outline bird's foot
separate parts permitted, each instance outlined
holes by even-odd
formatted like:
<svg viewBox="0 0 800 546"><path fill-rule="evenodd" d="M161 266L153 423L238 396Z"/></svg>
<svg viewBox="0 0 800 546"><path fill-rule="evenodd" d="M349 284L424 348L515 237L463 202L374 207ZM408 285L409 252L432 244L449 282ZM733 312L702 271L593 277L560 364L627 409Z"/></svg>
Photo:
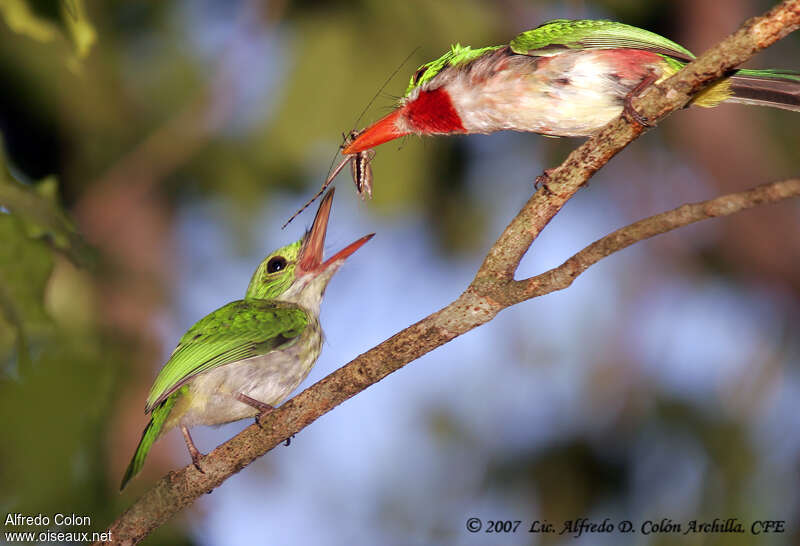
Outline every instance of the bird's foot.
<svg viewBox="0 0 800 546"><path fill-rule="evenodd" d="M274 407L269 406L271 407L270 408L262 411L262 412L255 417L255 422L263 431L263 421L273 410L274 412Z"/></svg>
<svg viewBox="0 0 800 546"><path fill-rule="evenodd" d="M285 446L288 447L291 445L291 441L294 437L295 439L296 434L292 434L290 437L286 438L285 442L284 443Z"/></svg>
<svg viewBox="0 0 800 546"><path fill-rule="evenodd" d="M260 401L239 392L236 396L237 400L243 403L255 408L261 412L255 417L255 422L259 427L263 428L261 421L275 409L272 405Z"/></svg>
<svg viewBox="0 0 800 546"><path fill-rule="evenodd" d="M200 465L200 463L204 456L195 446L188 429L184 424L180 426L182 432L189 452L193 462L193 464L198 471L204 474L206 474Z"/></svg>
<svg viewBox="0 0 800 546"><path fill-rule="evenodd" d="M205 472L200 465L200 463L204 455L195 449L194 451L190 451L191 458L194 466L200 473L205 474Z"/></svg>
<svg viewBox="0 0 800 546"><path fill-rule="evenodd" d="M649 86L657 80L657 77L654 73L650 72L650 74L646 77L632 90L626 95L624 101L623 114L631 121L638 124L643 127L648 128L653 126L647 117L642 115L635 110L632 103L633 99L639 96L643 90Z"/></svg>
<svg viewBox="0 0 800 546"><path fill-rule="evenodd" d="M542 174L536 177L534 184L534 189L537 189L541 186L545 190L548 195L553 195L554 192L549 188L548 182L550 182L552 173L556 170L553 168L549 168L544 170Z"/></svg>
<svg viewBox="0 0 800 546"><path fill-rule="evenodd" d="M624 107L623 111L625 116L631 121L643 127L648 128L653 126L649 121L649 119L636 111L632 105L633 96L630 94L626 96L624 103Z"/></svg>

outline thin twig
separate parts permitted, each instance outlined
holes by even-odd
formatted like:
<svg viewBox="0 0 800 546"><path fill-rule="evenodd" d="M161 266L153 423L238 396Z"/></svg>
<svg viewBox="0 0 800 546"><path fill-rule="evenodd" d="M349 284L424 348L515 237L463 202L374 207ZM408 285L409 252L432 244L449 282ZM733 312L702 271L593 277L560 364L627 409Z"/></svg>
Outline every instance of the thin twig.
<svg viewBox="0 0 800 546"><path fill-rule="evenodd" d="M596 241L571 257L559 266L531 278L511 283L508 289L508 298L516 303L555 291L565 289L584 271L602 259L635 243L699 221L728 215L760 205L770 204L793 197L800 197L800 178L763 184L749 190L725 195L705 201L685 205L644 219L620 229Z"/></svg>

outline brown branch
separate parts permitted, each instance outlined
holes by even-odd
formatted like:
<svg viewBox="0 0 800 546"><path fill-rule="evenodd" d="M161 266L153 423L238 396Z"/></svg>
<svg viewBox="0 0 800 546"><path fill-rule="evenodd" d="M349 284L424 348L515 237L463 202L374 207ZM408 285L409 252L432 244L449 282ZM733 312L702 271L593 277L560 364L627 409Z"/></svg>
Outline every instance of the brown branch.
<svg viewBox="0 0 800 546"><path fill-rule="evenodd" d="M594 243L557 268L532 279L514 281L513 276L521 259L543 228L586 180L643 131L642 125L621 117L609 124L572 153L563 164L549 173L549 192L543 189L534 194L492 247L470 286L456 301L393 336L307 389L281 406L264 421L264 430L253 424L203 458L203 474L190 465L163 478L110 526L114 544L136 543L180 510L277 445L341 403L414 360L460 335L491 320L501 310L520 301L568 286L577 275L600 259L637 241L702 219L732 213L744 208L799 195L800 183L797 179L767 185L748 191L682 207L633 224ZM653 123L688 102L693 94L754 54L800 26L800 0L787 0L761 17L749 20L736 32L665 82L649 89L644 96L634 102L639 112Z"/></svg>
<svg viewBox="0 0 800 546"><path fill-rule="evenodd" d="M793 197L800 197L800 178L763 184L749 190L725 195L705 201L685 205L644 219L620 229L596 241L571 257L561 265L534 277L510 283L507 292L507 297L516 303L567 288L584 271L602 259L635 243L699 221L728 215L760 205L770 204Z"/></svg>

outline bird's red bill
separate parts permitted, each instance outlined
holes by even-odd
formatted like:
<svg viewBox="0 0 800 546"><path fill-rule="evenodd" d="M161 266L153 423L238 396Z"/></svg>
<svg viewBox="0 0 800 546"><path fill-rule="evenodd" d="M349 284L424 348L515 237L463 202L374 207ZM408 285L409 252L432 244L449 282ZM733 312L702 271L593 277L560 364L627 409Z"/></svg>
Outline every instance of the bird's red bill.
<svg viewBox="0 0 800 546"><path fill-rule="evenodd" d="M335 188L331 188L322 199L310 231L302 248L298 262L298 266L303 272L322 271L335 262L344 260L352 254L372 238L374 234L367 235L357 240L335 254L323 263L322 259L327 228L330 215Z"/></svg>
<svg viewBox="0 0 800 546"><path fill-rule="evenodd" d="M372 238L375 234L374 233L362 237L349 245L332 256L327 260L321 264L320 269L323 270L335 262L344 260L352 254Z"/></svg>
<svg viewBox="0 0 800 546"><path fill-rule="evenodd" d="M401 114L402 109L397 109L372 125L359 134L351 143L342 150L342 154L355 154L375 147L381 144L405 135L410 133L399 130L396 125L397 120Z"/></svg>
<svg viewBox="0 0 800 546"><path fill-rule="evenodd" d="M321 265L328 222L331 210L333 197L335 188L331 188L325 195L320 204L310 231L302 248L298 262L298 266L304 271L310 271Z"/></svg>

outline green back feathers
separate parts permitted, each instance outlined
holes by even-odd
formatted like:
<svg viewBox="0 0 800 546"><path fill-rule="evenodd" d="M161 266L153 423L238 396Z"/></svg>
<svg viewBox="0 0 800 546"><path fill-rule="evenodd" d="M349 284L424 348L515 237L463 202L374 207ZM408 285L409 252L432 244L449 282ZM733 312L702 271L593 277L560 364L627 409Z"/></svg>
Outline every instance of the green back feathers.
<svg viewBox="0 0 800 546"><path fill-rule="evenodd" d="M290 287L295 279L295 272L296 262L303 244L304 238L278 249L264 259L254 273L246 291L245 299L273 299L278 297ZM282 266L280 260L284 260Z"/></svg>
<svg viewBox="0 0 800 546"><path fill-rule="evenodd" d="M439 58L435 60L422 65L418 69L411 78L405 94L406 96L414 90L429 81L447 67L456 66L467 63L485 54L485 53L499 49L504 46L492 46L476 49L458 44L451 45L451 49Z"/></svg>
<svg viewBox="0 0 800 546"><path fill-rule="evenodd" d="M123 477L120 487L120 491L123 490L131 478L137 474L143 466L150 449L155 441L158 437L175 403L178 399L188 387L184 387L165 399L163 403L154 409L151 419L143 432L142 437L134 455L131 460Z"/></svg>
<svg viewBox="0 0 800 546"><path fill-rule="evenodd" d="M776 69L740 69L736 71L736 75L741 76L771 78L777 80L786 80L800 83L800 72Z"/></svg>
<svg viewBox="0 0 800 546"><path fill-rule="evenodd" d="M232 302L213 312L196 323L182 338L168 361L160 371L152 387L146 403L146 411L150 411L192 377L219 366L262 355L289 345L303 332L309 321L308 314L293 303L247 299Z"/></svg>
<svg viewBox="0 0 800 546"><path fill-rule="evenodd" d="M519 34L510 42L509 47L513 53L531 56L548 56L560 53L567 49L605 49L628 48L652 51L666 56L669 61L675 59L687 62L695 57L691 52L676 43L650 31L616 22L603 20L574 20L558 19L547 22L536 28ZM456 44L440 58L420 66L410 80L405 96L432 79L448 67L455 67L468 63L489 52L497 50L505 46L493 46L476 49ZM681 67L679 62L675 68Z"/></svg>
<svg viewBox="0 0 800 546"><path fill-rule="evenodd" d="M680 45L659 35L643 29L611 21L579 20L555 20L546 23L537 28L520 34L511 41L510 48L514 53L533 56L547 56L556 55L566 50L607 49L627 48L650 51L661 55L665 63L663 74L660 81L669 77L695 58L692 53ZM726 100L736 100L796 110L800 92L790 90L787 86L800 81L800 73L778 70L755 70L743 69L735 72L734 80L724 79L709 86L694 97L692 104L704 107L713 107ZM749 78L747 84L742 80Z"/></svg>
<svg viewBox="0 0 800 546"><path fill-rule="evenodd" d="M567 49L607 49L626 48L647 50L688 61L695 57L692 53L680 45L652 32L617 22L602 20L571 20L559 19L547 22L537 28L521 33L511 41L510 46L513 53L536 56L546 56L558 54Z"/></svg>

